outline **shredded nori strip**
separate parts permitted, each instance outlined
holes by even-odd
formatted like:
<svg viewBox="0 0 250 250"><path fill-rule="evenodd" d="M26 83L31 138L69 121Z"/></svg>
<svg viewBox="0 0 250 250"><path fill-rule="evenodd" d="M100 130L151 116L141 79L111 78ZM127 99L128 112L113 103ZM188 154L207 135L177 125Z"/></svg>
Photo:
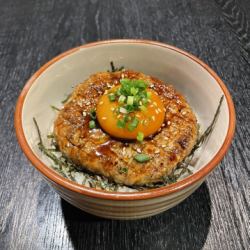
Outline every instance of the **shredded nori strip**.
<svg viewBox="0 0 250 250"><path fill-rule="evenodd" d="M115 72L120 71L124 69L124 66L119 67L119 68L114 66L114 64L112 60L110 63L111 71L109 70L106 71L111 72Z"/></svg>
<svg viewBox="0 0 250 250"><path fill-rule="evenodd" d="M53 105L50 105L51 108L56 111L60 111L60 109Z"/></svg>
<svg viewBox="0 0 250 250"><path fill-rule="evenodd" d="M188 172L189 174L193 174L193 173L188 167L190 164L194 156L194 154L209 137L211 135L211 131L212 132L219 115L221 106L224 98L224 96L221 96L218 107L217 108L212 121L205 131L204 132L197 140L189 155L181 162L179 163L178 164L176 168L171 175L165 177L163 183L164 184L170 184L176 182L184 173ZM179 174L175 174L175 171L179 169L181 169L181 171Z"/></svg>
<svg viewBox="0 0 250 250"><path fill-rule="evenodd" d="M72 94L68 94L65 99L60 102L63 104L64 104L70 99L71 95Z"/></svg>

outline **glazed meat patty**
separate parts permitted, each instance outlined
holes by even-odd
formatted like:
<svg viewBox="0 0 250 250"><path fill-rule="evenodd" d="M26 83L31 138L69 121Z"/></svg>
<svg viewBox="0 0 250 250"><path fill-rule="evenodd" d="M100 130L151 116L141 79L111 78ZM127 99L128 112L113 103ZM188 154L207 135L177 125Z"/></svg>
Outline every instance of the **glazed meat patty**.
<svg viewBox="0 0 250 250"><path fill-rule="evenodd" d="M178 163L182 161L191 151L197 139L198 130L196 117L184 97L171 86L156 78L142 73L129 70L124 71L112 72L102 72L92 75L86 80L75 88L71 96L58 115L54 123L54 134L59 147L60 151L74 163L91 172L105 176L117 183L123 184L131 186L136 185L142 185L159 182L172 173ZM146 138L142 142L132 141L126 141L113 138L106 133L98 126L94 129L89 129L90 111L96 108L99 98L103 95L106 90L110 89L119 84L121 78L136 79L140 79L149 83L149 87L159 95L165 107L165 118L161 128L157 133ZM137 162L133 157L139 153L147 154L151 158L150 161L143 163Z"/></svg>

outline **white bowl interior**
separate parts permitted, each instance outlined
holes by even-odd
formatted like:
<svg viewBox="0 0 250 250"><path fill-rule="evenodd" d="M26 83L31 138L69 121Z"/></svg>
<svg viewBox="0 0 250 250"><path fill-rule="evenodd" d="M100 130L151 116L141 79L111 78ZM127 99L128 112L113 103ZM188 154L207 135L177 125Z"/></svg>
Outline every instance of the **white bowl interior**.
<svg viewBox="0 0 250 250"><path fill-rule="evenodd" d="M96 46L85 48L80 48L68 56L64 57L47 68L35 81L25 98L22 115L22 124L27 142L36 155L46 164L50 164L50 162L46 157L42 156L37 147L38 137L32 118L35 117L38 123L43 136L45 137L51 129L56 112L51 109L49 105L54 105L58 107L62 106L61 102L68 94L72 92L72 87L84 81L90 75L96 72L110 70L110 61L114 62L116 66L121 66L155 76L175 86L187 99L197 116L203 131L209 125L212 120L220 99L224 92L213 77L207 70L190 58L174 50L155 45L139 43L134 44L126 42L122 43L100 44ZM219 117L212 134L207 143L203 146L195 166L196 171L208 163L218 151L222 145L226 136L229 124L229 111L226 100L224 99Z"/></svg>

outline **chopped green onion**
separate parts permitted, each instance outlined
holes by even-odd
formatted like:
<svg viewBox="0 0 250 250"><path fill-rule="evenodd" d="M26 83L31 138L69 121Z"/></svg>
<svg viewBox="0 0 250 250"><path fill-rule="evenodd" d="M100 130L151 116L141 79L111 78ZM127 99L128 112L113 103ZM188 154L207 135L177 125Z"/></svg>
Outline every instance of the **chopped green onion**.
<svg viewBox="0 0 250 250"><path fill-rule="evenodd" d="M126 174L128 172L128 168L126 167L119 167L118 172L121 174Z"/></svg>
<svg viewBox="0 0 250 250"><path fill-rule="evenodd" d="M131 131L132 131L138 126L139 122L138 118L134 117L134 118L128 125L128 130Z"/></svg>
<svg viewBox="0 0 250 250"><path fill-rule="evenodd" d="M128 96L127 99L127 104L129 105L133 105L134 97L132 96Z"/></svg>
<svg viewBox="0 0 250 250"><path fill-rule="evenodd" d="M89 121L89 128L92 129L96 127L95 121L94 120L90 120L92 121Z"/></svg>
<svg viewBox="0 0 250 250"><path fill-rule="evenodd" d="M124 95L121 95L118 100L119 103L121 104L125 102L126 98Z"/></svg>
<svg viewBox="0 0 250 250"><path fill-rule="evenodd" d="M142 102L144 105L148 103L148 99L146 98L142 98Z"/></svg>
<svg viewBox="0 0 250 250"><path fill-rule="evenodd" d="M148 155L144 154L136 154L134 157L134 159L138 162L143 163L149 161L151 159Z"/></svg>
<svg viewBox="0 0 250 250"><path fill-rule="evenodd" d="M115 101L116 97L115 99L115 95L116 94L112 93L108 95L109 99L111 102Z"/></svg>
<svg viewBox="0 0 250 250"><path fill-rule="evenodd" d="M131 80L126 78L124 78L120 80L121 84L126 85L130 84L131 82Z"/></svg>
<svg viewBox="0 0 250 250"><path fill-rule="evenodd" d="M146 111L148 109L143 105L141 105L140 107L139 105L139 109L142 111Z"/></svg>
<svg viewBox="0 0 250 250"><path fill-rule="evenodd" d="M149 91L145 92L147 93L147 98L150 99L151 97L151 92L147 92Z"/></svg>
<svg viewBox="0 0 250 250"><path fill-rule="evenodd" d="M126 115L123 119L117 122L117 127L126 127L129 131L133 131L138 125L140 121L136 118L134 116L133 112L140 110L142 111L146 111L149 100L152 94L146 91L148 84L144 80L130 79L124 78L120 80L121 86L113 94L109 96L110 100L112 101L118 100L119 105L116 110L117 115L122 114Z"/></svg>
<svg viewBox="0 0 250 250"><path fill-rule="evenodd" d="M127 111L127 112L131 112L135 111L135 107L132 105L126 105L125 108Z"/></svg>
<svg viewBox="0 0 250 250"><path fill-rule="evenodd" d="M134 95L134 105L137 106L139 105L140 98L137 94L135 97Z"/></svg>
<svg viewBox="0 0 250 250"><path fill-rule="evenodd" d="M131 120L131 117L126 114L124 117L124 121L125 123Z"/></svg>
<svg viewBox="0 0 250 250"><path fill-rule="evenodd" d="M138 132L137 136L137 140L140 142L142 142L144 138L144 134L142 132Z"/></svg>
<svg viewBox="0 0 250 250"><path fill-rule="evenodd" d="M120 128L124 128L126 124L124 120L118 120L117 123L117 127Z"/></svg>
<svg viewBox="0 0 250 250"><path fill-rule="evenodd" d="M132 87L130 91L133 96L134 96L138 93L139 89L134 87Z"/></svg>
<svg viewBox="0 0 250 250"><path fill-rule="evenodd" d="M135 80L133 81L135 86L142 89L146 89L147 85L143 80Z"/></svg>
<svg viewBox="0 0 250 250"><path fill-rule="evenodd" d="M116 91L116 95L120 96L121 94L121 88L120 88Z"/></svg>

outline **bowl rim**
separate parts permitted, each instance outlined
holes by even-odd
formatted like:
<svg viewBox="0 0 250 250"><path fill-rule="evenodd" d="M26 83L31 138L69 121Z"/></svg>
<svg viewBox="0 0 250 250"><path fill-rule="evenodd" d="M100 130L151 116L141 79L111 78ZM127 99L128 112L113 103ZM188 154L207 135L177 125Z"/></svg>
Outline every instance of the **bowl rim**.
<svg viewBox="0 0 250 250"><path fill-rule="evenodd" d="M195 56L183 50L167 44L156 41L137 39L116 39L112 40L106 40L88 43L68 50L56 56L46 63L35 72L26 83L21 92L17 100L14 119L14 124L17 138L21 148L26 156L35 168L55 184L59 185L65 189L84 195L91 197L109 200L143 200L168 195L175 193L203 180L219 163L225 155L231 144L235 131L235 124L236 122L234 105L230 94L226 86L216 73L207 65ZM29 90L37 78L49 67L61 59L82 49L90 48L107 44L136 44L159 47L172 50L187 57L204 68L216 81L222 90L224 94L229 110L229 125L225 139L221 147L211 161L193 174L177 182L164 187L157 188L138 192L112 192L99 190L83 186L65 178L49 167L44 164L33 152L28 143L25 136L22 124L22 112L25 99Z"/></svg>

